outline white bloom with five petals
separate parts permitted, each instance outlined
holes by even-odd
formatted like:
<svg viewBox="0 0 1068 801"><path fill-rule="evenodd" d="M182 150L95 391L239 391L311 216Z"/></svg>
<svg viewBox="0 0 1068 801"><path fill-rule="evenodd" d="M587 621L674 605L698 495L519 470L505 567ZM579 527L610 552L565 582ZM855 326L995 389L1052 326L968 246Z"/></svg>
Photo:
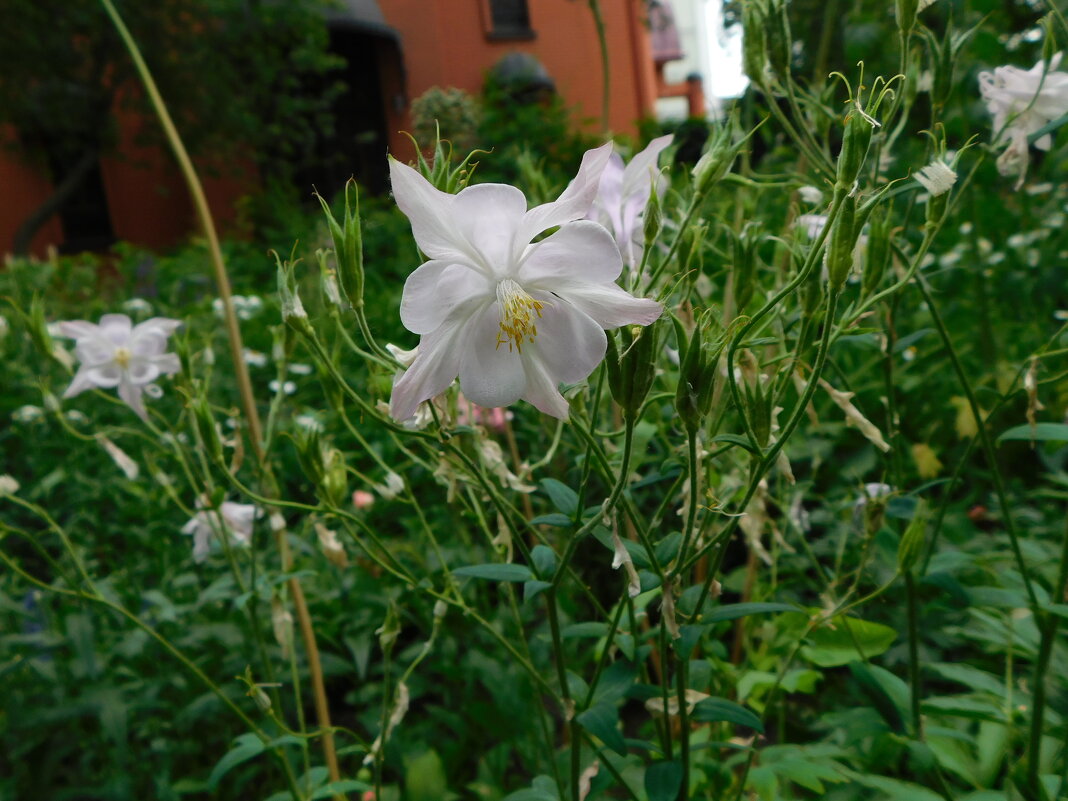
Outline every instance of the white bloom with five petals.
<svg viewBox="0 0 1068 801"><path fill-rule="evenodd" d="M510 185L494 184L471 185L454 196L437 190L415 170L392 159L390 165L393 192L399 207L409 217L416 242L429 260L416 269L405 282L400 312L403 325L422 338L412 365L394 382L390 411L398 421L413 417L420 403L442 393L458 375L463 393L474 404L489 408L505 406L523 398L552 417L567 418L568 404L559 391L559 383L576 383L586 378L605 357L607 328L655 322L663 310L658 302L633 297L615 283L622 270L622 260L611 235L600 224L582 219L591 208L612 144L586 152L577 176L557 200L528 210L524 194ZM534 243L535 237L559 225L556 232Z"/></svg>
<svg viewBox="0 0 1068 801"><path fill-rule="evenodd" d="M181 529L183 534L192 535L194 539L193 557L196 562L203 562L210 553L212 539L217 536L225 536L240 545L247 546L251 544L254 520L262 515L261 510L254 505L223 501L217 510L207 509L205 500L201 497L197 502L198 512Z"/></svg>
<svg viewBox="0 0 1068 801"><path fill-rule="evenodd" d="M641 220L655 185L658 195L663 195L665 184L657 165L660 153L671 144L674 135L666 135L654 139L625 166L621 156L613 151L601 176L597 194L588 218L601 223L613 234L625 264L630 268L636 267L642 255L644 235Z"/></svg>
<svg viewBox="0 0 1068 801"><path fill-rule="evenodd" d="M93 387L108 389L116 386L119 396L143 419L148 420L142 397L149 385L161 375L177 373L181 367L177 355L166 352L168 337L181 325L181 321L165 318L152 318L134 326L126 314L106 314L101 317L99 325L84 321L68 321L57 324L57 334L76 340L75 355L81 365L63 396L69 398Z"/></svg>

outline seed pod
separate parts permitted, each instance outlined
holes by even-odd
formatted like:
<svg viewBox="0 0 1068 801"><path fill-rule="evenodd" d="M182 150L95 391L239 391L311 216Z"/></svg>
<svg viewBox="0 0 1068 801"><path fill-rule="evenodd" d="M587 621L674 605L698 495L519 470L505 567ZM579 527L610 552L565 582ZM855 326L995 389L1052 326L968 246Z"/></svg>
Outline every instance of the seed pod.
<svg viewBox="0 0 1068 801"><path fill-rule="evenodd" d="M362 247L362 232L359 208L358 186L351 178L345 187L345 205L342 222L338 223L325 199L318 195L331 233L338 269L338 276L341 288L348 302L355 307L363 306L364 275Z"/></svg>
<svg viewBox="0 0 1068 801"><path fill-rule="evenodd" d="M918 0L896 0L895 5L895 9L898 29L903 34L907 34L912 31L915 26L919 3Z"/></svg>
<svg viewBox="0 0 1068 801"><path fill-rule="evenodd" d="M633 421L637 416L655 378L655 358L659 343L661 326L655 323L644 327L620 328L622 351L619 351L612 335L608 336L609 348L606 361L609 375L609 385L614 399L621 408L625 419Z"/></svg>
<svg viewBox="0 0 1068 801"><path fill-rule="evenodd" d="M921 499L917 504L914 514L900 541L897 554L898 568L901 573L906 573L912 570L922 551L925 541L928 512L925 504Z"/></svg>
<svg viewBox="0 0 1068 801"><path fill-rule="evenodd" d="M869 233L866 258L864 266L862 286L862 294L866 297L876 292L885 274L886 267L889 261L891 236L891 219L887 210L883 207L877 207L872 213L869 219Z"/></svg>
<svg viewBox="0 0 1068 801"><path fill-rule="evenodd" d="M762 0L749 0L742 5L743 27L743 67L746 75L756 86L763 87L765 82L765 67L768 62L766 34L767 12Z"/></svg>
<svg viewBox="0 0 1068 801"><path fill-rule="evenodd" d="M847 116L842 144L837 163L837 186L851 191L859 176L867 156L873 132L873 124L858 108L854 108Z"/></svg>
<svg viewBox="0 0 1068 801"><path fill-rule="evenodd" d="M706 342L702 324L699 320L688 343L685 343L685 334L680 323L675 326L683 356L675 399L676 409L686 428L692 433L697 431L702 421L710 412L715 388L719 358L723 348L723 342L711 343Z"/></svg>
<svg viewBox="0 0 1068 801"><path fill-rule="evenodd" d="M769 10L766 31L767 58L772 69L779 78L784 80L789 76L792 53L791 33L785 0L771 0L771 6Z"/></svg>

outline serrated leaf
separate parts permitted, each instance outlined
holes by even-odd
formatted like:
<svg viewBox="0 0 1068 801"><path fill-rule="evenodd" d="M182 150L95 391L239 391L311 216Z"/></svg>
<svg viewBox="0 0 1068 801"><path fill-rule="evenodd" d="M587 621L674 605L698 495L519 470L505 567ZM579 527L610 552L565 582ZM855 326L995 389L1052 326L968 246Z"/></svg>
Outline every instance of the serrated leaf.
<svg viewBox="0 0 1068 801"><path fill-rule="evenodd" d="M529 581L535 578L530 569L523 565L507 563L491 563L486 564L467 566L452 570L453 574L457 576L475 578L494 581L519 582Z"/></svg>
<svg viewBox="0 0 1068 801"><path fill-rule="evenodd" d="M738 704L723 698L708 698L696 703L690 719L701 722L729 722L749 727L760 733L764 732L763 724L758 716L750 710Z"/></svg>
<svg viewBox="0 0 1068 801"><path fill-rule="evenodd" d="M626 745L622 734L617 727L618 719L618 711L614 705L603 703L599 703L577 715L575 719L585 730L602 741L606 746L622 756L626 756Z"/></svg>

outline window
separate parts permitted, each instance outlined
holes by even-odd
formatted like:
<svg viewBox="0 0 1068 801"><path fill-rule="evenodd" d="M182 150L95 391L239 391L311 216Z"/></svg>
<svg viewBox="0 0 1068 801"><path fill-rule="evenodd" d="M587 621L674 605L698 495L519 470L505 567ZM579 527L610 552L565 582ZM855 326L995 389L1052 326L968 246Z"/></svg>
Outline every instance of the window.
<svg viewBox="0 0 1068 801"><path fill-rule="evenodd" d="M487 37L493 39L533 39L535 35L530 26L530 18L527 0L485 0L488 10L488 23L486 30Z"/></svg>

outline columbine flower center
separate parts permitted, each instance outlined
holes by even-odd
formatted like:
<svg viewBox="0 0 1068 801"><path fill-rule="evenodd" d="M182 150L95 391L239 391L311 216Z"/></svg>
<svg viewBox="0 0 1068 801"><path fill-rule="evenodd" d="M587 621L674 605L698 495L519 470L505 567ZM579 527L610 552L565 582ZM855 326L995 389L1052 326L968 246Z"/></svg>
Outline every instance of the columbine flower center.
<svg viewBox="0 0 1068 801"><path fill-rule="evenodd" d="M534 299L517 283L511 279L504 279L498 283L496 291L500 317L499 328L496 345L497 349L506 344L510 352L514 349L521 353L524 342L533 343L537 333L536 321L542 317L543 302Z"/></svg>
<svg viewBox="0 0 1068 801"><path fill-rule="evenodd" d="M120 346L115 349L113 358L115 363L119 366L124 369L128 368L133 354L130 349Z"/></svg>

